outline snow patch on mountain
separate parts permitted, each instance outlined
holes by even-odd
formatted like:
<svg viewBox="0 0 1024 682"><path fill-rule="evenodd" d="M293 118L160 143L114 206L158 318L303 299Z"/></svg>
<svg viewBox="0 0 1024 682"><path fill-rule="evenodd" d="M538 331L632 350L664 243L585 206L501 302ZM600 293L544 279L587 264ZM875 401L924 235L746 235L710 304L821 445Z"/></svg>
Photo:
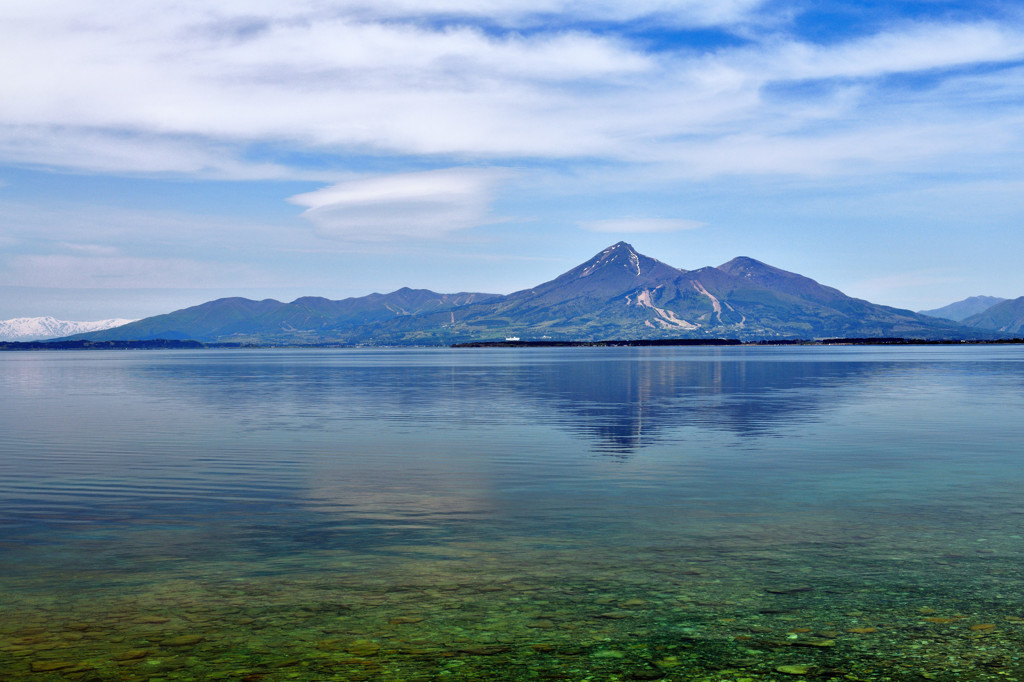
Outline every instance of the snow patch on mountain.
<svg viewBox="0 0 1024 682"><path fill-rule="evenodd" d="M696 290L703 295L709 298L712 304L714 313L717 317L719 325L723 324L721 317L722 308L720 301L710 293L707 290L701 283L694 281L693 284Z"/></svg>
<svg viewBox="0 0 1024 682"><path fill-rule="evenodd" d="M18 342L43 340L63 337L75 334L104 330L124 325L136 321L132 319L111 319L95 321L74 321L58 320L49 316L28 318L14 318L6 320L0 320L0 341L11 341Z"/></svg>
<svg viewBox="0 0 1024 682"><path fill-rule="evenodd" d="M679 328L689 330L697 329L699 325L694 324L680 318L672 311L658 307L654 304L651 290L644 289L640 291L634 303L631 296L626 296L626 301L627 305L634 305L640 307L652 309L659 317L656 321L664 327L669 328ZM647 326L655 326L646 321Z"/></svg>

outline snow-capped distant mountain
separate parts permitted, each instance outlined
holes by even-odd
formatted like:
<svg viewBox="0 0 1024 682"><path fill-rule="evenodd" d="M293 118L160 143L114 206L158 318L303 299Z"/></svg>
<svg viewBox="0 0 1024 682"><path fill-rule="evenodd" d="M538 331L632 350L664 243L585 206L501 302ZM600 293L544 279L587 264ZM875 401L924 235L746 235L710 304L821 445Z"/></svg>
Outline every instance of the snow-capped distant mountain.
<svg viewBox="0 0 1024 682"><path fill-rule="evenodd" d="M130 319L111 319L96 321L66 321L47 316L30 318L16 318L5 320L0 320L0 341L13 341L17 342L42 340L62 337L74 334L104 330L120 326L135 321Z"/></svg>

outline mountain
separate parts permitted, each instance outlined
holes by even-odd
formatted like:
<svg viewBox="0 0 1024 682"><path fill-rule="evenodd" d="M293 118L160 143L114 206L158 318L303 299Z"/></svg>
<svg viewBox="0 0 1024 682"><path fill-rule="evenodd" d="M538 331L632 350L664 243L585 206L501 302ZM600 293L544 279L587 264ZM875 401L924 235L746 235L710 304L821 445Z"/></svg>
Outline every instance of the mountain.
<svg viewBox="0 0 1024 682"><path fill-rule="evenodd" d="M990 338L1000 334L850 297L838 290L744 256L718 266L685 271L639 253L628 243L618 242L553 280L505 296L473 293L447 294L408 289L339 301L309 297L286 303L270 300L222 299L102 332L75 336L95 340L187 338L210 342L393 344L442 344L516 336L526 340L578 340L672 338L802 339L847 337Z"/></svg>
<svg viewBox="0 0 1024 682"><path fill-rule="evenodd" d="M373 330L369 343L445 343L473 339L498 339L509 335L524 339L587 340L622 338L737 338L747 340L791 338L879 337L952 338L985 336L982 331L853 298L803 276L781 270L747 257L738 258L722 265L690 271L678 269L637 253L630 245L621 241L552 281L493 300L454 309L444 315L396 319Z"/></svg>
<svg viewBox="0 0 1024 682"><path fill-rule="evenodd" d="M223 298L177 311L144 319L107 331L72 335L70 339L108 340L193 339L208 342L299 343L348 342L358 328L397 317L422 314L493 298L494 294L472 293L440 294L426 290L403 288L389 294L374 293L367 296L336 301L318 297L305 297L286 303L270 299L255 301L243 298Z"/></svg>
<svg viewBox="0 0 1024 682"><path fill-rule="evenodd" d="M1018 336L1024 335L1024 296L1016 299L1007 300L992 306L980 313L971 316L962 321L964 325L979 329L992 330Z"/></svg>
<svg viewBox="0 0 1024 682"><path fill-rule="evenodd" d="M0 341L11 342L20 342L51 339L86 332L102 330L123 325L134 321L127 319L113 319L94 321L74 321L58 320L52 317L16 318L0 321Z"/></svg>
<svg viewBox="0 0 1024 682"><path fill-rule="evenodd" d="M974 296L936 309L919 311L920 314L962 322L968 317L981 313L995 305L1008 299L989 296Z"/></svg>

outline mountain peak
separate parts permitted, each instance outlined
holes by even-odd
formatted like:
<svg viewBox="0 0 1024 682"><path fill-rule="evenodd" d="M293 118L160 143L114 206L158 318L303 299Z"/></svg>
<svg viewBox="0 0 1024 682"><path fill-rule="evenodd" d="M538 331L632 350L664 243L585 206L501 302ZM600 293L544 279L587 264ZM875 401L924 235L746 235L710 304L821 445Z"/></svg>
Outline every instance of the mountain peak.
<svg viewBox="0 0 1024 682"><path fill-rule="evenodd" d="M623 240L608 247L587 261L566 273L562 277L575 278L592 277L600 273L603 278L608 276L636 278L676 276L684 272L637 252L632 245Z"/></svg>
<svg viewBox="0 0 1024 682"><path fill-rule="evenodd" d="M1024 334L1024 296L1014 299L1005 300L992 306L981 312L966 318L962 323L968 326L983 329L987 329L1017 335Z"/></svg>
<svg viewBox="0 0 1024 682"><path fill-rule="evenodd" d="M767 264L750 257L744 256L739 256L717 267L717 269L724 271L735 276L739 276L750 275L754 272L764 272L769 271L782 272L782 271Z"/></svg>
<svg viewBox="0 0 1024 682"><path fill-rule="evenodd" d="M733 259L717 267L721 271L755 285L809 300L834 303L849 298L837 289L822 285L810 278L775 267L749 257L742 256Z"/></svg>
<svg viewBox="0 0 1024 682"><path fill-rule="evenodd" d="M640 275L642 270L640 261L641 257L629 243L621 241L607 248L583 265L583 270L579 276L584 277L591 275L602 267L617 266L625 268L635 275Z"/></svg>
<svg viewBox="0 0 1024 682"><path fill-rule="evenodd" d="M639 253L627 242L619 242L606 248L588 260L554 279L536 287L511 294L509 300L531 299L537 305L560 305L566 301L593 300L604 301L627 294L639 288L654 288L666 281L671 281L682 275L682 271Z"/></svg>
<svg viewBox="0 0 1024 682"><path fill-rule="evenodd" d="M969 317L983 313L994 306L1008 300L1004 298L988 296L973 296L966 299L949 304L940 308L919 311L920 314L961 322Z"/></svg>

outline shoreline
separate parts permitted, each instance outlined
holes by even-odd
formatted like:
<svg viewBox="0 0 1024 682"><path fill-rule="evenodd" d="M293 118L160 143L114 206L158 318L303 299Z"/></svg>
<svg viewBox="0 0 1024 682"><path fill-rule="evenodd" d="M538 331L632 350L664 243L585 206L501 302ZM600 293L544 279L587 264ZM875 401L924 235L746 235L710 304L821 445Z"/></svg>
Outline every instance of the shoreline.
<svg viewBox="0 0 1024 682"><path fill-rule="evenodd" d="M165 339L102 341L54 341L0 342L0 351L109 350L165 350L254 349L286 348L301 349L432 348L577 348L600 347L673 347L820 346L843 346L882 345L886 346L949 345L1024 345L1024 338L1002 339L919 339L896 337L846 338L809 339L782 339L747 341L736 339L628 339L585 341L564 341L552 340L530 341L473 341L450 344L437 344L373 345L334 343L312 344L263 343L206 343L193 340L169 340Z"/></svg>

